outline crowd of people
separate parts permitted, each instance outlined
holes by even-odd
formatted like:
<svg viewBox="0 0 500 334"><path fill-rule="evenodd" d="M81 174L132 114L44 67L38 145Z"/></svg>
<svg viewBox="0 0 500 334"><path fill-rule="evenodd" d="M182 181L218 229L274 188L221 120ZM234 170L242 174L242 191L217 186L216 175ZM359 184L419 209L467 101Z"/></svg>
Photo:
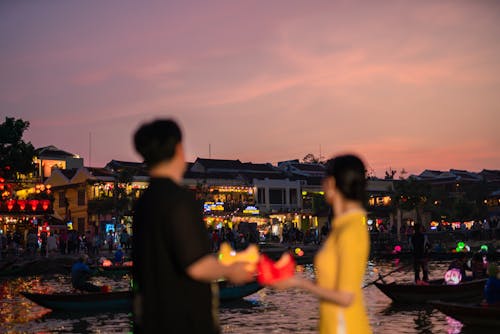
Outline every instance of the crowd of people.
<svg viewBox="0 0 500 334"><path fill-rule="evenodd" d="M12 233L0 234L0 260L2 256L29 257L41 256L48 257L59 254L77 254L84 253L90 256L98 256L105 246L109 252L113 251L119 246L125 251L131 248L132 242L132 238L125 228L119 233L110 230L107 235L102 235L88 231L82 234L75 230L69 230L65 229L52 231L49 233L45 231L39 232L35 229L27 229L24 234L17 230Z"/></svg>

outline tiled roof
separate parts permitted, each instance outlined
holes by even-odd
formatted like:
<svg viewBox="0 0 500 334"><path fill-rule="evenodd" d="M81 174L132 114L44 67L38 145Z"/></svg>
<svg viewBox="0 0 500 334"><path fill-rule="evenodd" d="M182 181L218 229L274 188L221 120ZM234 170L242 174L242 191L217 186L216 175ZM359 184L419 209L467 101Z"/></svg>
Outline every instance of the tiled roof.
<svg viewBox="0 0 500 334"><path fill-rule="evenodd" d="M300 164L293 164L293 168L294 167L302 171L317 172L324 172L325 170L325 169L324 165L318 164L313 164L304 163Z"/></svg>
<svg viewBox="0 0 500 334"><path fill-rule="evenodd" d="M105 168L99 168L89 167L85 167L89 172L92 175L96 177L115 177L115 173Z"/></svg>
<svg viewBox="0 0 500 334"><path fill-rule="evenodd" d="M146 166L144 163L136 162L123 161L115 160L111 160L106 166L106 167L111 169L130 168L146 168Z"/></svg>
<svg viewBox="0 0 500 334"><path fill-rule="evenodd" d="M77 168L73 168L71 169L58 169L58 171L62 173L68 180L71 180L74 176L78 170Z"/></svg>
<svg viewBox="0 0 500 334"><path fill-rule="evenodd" d="M240 160L231 160L215 159L211 159L197 158L195 162L200 164L208 170L209 169L226 169L235 170L240 169L242 164Z"/></svg>
<svg viewBox="0 0 500 334"><path fill-rule="evenodd" d="M249 171L269 172L274 173L279 173L281 172L272 166L273 165L267 164L256 164L248 162L249 163L242 163L240 169L239 167L240 170Z"/></svg>
<svg viewBox="0 0 500 334"><path fill-rule="evenodd" d="M56 147L51 145L51 146L42 147L35 150L35 154L39 157L62 157L60 158L67 157L73 157L77 156L75 154L64 151Z"/></svg>

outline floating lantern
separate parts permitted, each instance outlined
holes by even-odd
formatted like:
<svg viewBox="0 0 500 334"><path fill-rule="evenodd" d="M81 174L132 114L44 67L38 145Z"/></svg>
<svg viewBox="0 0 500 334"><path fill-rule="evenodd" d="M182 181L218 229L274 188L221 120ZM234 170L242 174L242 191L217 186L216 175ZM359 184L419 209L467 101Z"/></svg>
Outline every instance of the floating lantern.
<svg viewBox="0 0 500 334"><path fill-rule="evenodd" d="M393 250L392 253L394 254L398 254L402 251L402 247L399 245L395 245Z"/></svg>
<svg viewBox="0 0 500 334"><path fill-rule="evenodd" d="M218 257L219 261L224 265L230 265L236 262L245 262L249 265L245 268L249 271L255 271L256 266L259 259L259 251L257 246L253 244L249 245L244 251L238 252L234 251L229 244L225 242L221 246Z"/></svg>
<svg viewBox="0 0 500 334"><path fill-rule="evenodd" d="M447 271L444 278L447 285L456 285L460 283L462 279L462 277L461 273L459 269L454 268Z"/></svg>
<svg viewBox="0 0 500 334"><path fill-rule="evenodd" d="M464 242L459 242L457 243L456 252L461 252L467 250L467 246L468 247ZM469 249L470 251L470 248Z"/></svg>
<svg viewBox="0 0 500 334"><path fill-rule="evenodd" d="M296 264L292 256L288 253L284 253L281 257L277 262L272 261L269 257L264 254L261 255L259 261L257 265L258 272L257 281L263 285L267 285L275 283L293 276L295 272L295 268Z"/></svg>
<svg viewBox="0 0 500 334"><path fill-rule="evenodd" d="M104 267L108 267L112 266L112 261L108 259L106 259L102 262L102 266Z"/></svg>

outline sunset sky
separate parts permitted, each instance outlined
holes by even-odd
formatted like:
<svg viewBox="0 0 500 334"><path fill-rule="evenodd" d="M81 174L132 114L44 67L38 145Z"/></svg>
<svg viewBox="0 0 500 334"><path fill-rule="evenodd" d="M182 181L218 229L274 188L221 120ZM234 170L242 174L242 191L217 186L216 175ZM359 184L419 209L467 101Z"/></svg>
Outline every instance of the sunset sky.
<svg viewBox="0 0 500 334"><path fill-rule="evenodd" d="M372 172L381 178L389 167L417 174L426 169L500 169L500 1L136 1L0 1L0 115L30 120L31 126L25 136L36 147L51 145L84 156L86 165L103 166L112 159L139 161L131 142L133 132L141 123L160 117L171 117L179 121L185 133L188 160L208 156L210 143L213 158L258 162L273 162L304 157L308 153L329 157L340 152L356 152L364 158ZM93 143L89 162L89 132Z"/></svg>

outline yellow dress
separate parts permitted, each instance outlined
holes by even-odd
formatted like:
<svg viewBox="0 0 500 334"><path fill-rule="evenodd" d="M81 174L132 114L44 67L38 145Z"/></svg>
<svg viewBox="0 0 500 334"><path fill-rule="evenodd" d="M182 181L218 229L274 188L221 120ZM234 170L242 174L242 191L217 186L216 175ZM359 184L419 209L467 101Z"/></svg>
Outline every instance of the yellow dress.
<svg viewBox="0 0 500 334"><path fill-rule="evenodd" d="M355 297L353 303L347 308L341 307L333 303L322 300L320 302L320 334L359 334L372 333L366 313L361 285L366 266L369 253L369 235L366 224L366 215L361 211L356 211L344 215L332 221L332 231L315 258L315 265L317 272L316 280L318 285L324 288L354 293Z"/></svg>

